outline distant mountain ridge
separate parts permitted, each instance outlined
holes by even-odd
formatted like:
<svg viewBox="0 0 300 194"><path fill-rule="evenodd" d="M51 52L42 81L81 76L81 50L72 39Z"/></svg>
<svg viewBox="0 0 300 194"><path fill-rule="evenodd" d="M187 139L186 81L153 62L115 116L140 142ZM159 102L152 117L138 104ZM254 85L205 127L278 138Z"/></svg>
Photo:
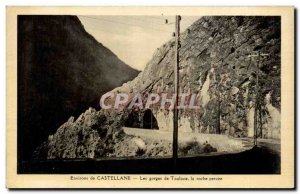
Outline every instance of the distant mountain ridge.
<svg viewBox="0 0 300 194"><path fill-rule="evenodd" d="M52 133L68 118L72 115L76 116L89 107L99 108L98 102L102 94L113 89L134 78L138 75L139 71L132 68L119 59L114 53L100 43L92 36L86 32L79 19L75 16L41 16L37 15L31 16L20 15L18 18L18 153L19 159L26 160L30 159L33 151L39 144L47 139L48 135Z"/></svg>

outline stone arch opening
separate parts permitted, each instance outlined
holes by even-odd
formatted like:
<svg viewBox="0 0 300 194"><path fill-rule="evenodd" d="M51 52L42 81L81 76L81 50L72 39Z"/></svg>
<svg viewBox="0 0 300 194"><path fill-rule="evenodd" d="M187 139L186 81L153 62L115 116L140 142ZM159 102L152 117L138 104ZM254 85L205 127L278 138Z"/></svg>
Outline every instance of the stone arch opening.
<svg viewBox="0 0 300 194"><path fill-rule="evenodd" d="M157 120L153 113L150 109L148 109L144 111L138 110L137 112L136 110L131 112L128 116L127 120L125 122L125 127L139 128L148 129L159 129Z"/></svg>
<svg viewBox="0 0 300 194"><path fill-rule="evenodd" d="M148 109L144 112L143 119L143 128L148 129L159 129L158 126L157 120L156 119L153 113L150 109Z"/></svg>
<svg viewBox="0 0 300 194"><path fill-rule="evenodd" d="M129 114L127 119L125 123L125 127L140 128L144 127L143 126L141 122L141 117L142 111L131 111L131 113Z"/></svg>

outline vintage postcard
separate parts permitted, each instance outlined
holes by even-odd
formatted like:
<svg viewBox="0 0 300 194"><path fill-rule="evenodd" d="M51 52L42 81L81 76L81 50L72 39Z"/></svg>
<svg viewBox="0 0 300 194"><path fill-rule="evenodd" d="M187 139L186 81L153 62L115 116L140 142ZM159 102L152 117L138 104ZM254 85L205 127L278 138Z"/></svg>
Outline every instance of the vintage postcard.
<svg viewBox="0 0 300 194"><path fill-rule="evenodd" d="M7 188L208 188L282 188L291 189L295 187L294 138L294 7L7 7L7 175Z"/></svg>

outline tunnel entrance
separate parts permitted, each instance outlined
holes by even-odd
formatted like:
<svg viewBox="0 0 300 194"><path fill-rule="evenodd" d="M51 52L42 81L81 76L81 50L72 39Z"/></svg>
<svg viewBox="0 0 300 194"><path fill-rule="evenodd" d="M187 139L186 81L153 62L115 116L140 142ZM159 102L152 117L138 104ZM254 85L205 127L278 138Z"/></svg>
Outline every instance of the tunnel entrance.
<svg viewBox="0 0 300 194"><path fill-rule="evenodd" d="M142 112L140 111L132 111L129 115L125 123L125 127L140 128L144 127L143 126L141 122L141 116Z"/></svg>
<svg viewBox="0 0 300 194"><path fill-rule="evenodd" d="M158 129L158 124L156 119L154 115L150 109L148 109L144 112L143 121L143 128L148 129Z"/></svg>
<svg viewBox="0 0 300 194"><path fill-rule="evenodd" d="M157 121L153 113L150 109L148 109L144 111L139 110L137 111L132 111L129 115L125 123L125 127L139 128L148 129L159 129Z"/></svg>

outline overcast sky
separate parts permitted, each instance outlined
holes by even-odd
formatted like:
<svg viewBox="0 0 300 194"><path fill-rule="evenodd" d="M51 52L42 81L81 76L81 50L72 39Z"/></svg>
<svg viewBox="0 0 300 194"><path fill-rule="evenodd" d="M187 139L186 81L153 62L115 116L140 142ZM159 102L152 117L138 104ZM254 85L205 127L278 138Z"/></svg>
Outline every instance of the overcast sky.
<svg viewBox="0 0 300 194"><path fill-rule="evenodd" d="M172 38L172 34L175 28L174 22L175 20L175 16L96 16L78 16L85 28L87 32L91 34L98 41L115 53L119 58L129 65L139 70L143 70L146 64L151 58L156 49ZM181 32L183 31L199 18L200 16L195 17L193 16L183 16L181 22ZM167 18L169 25L164 23Z"/></svg>

